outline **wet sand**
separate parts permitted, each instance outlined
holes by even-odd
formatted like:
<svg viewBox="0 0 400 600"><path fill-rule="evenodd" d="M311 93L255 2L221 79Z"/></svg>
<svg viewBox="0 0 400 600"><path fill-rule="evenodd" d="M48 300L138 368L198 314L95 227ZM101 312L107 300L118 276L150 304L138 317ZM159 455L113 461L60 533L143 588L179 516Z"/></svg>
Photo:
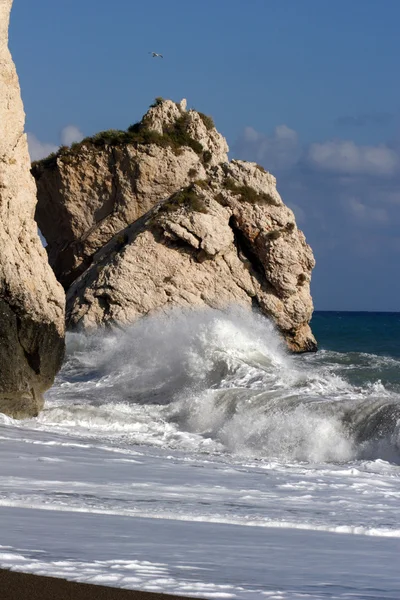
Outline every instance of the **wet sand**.
<svg viewBox="0 0 400 600"><path fill-rule="evenodd" d="M29 574L6 570L0 570L0 600L7 600L180 600L187 600L191 598L166 594L137 591L83 583L71 582L64 579Z"/></svg>

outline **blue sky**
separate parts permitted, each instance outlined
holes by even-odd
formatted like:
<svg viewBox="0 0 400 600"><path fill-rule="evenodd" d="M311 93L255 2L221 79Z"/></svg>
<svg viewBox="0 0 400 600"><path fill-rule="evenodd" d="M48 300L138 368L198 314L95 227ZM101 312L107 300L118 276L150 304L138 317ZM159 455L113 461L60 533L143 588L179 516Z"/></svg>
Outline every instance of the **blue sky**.
<svg viewBox="0 0 400 600"><path fill-rule="evenodd" d="M156 95L179 100L185 96L190 106L212 115L219 130L227 137L232 157L257 161L277 176L279 190L285 202L292 207L318 261L313 275L312 290L316 310L400 310L400 81L398 76L400 49L400 4L399 0L205 0L201 2L174 0L113 0L57 0L14 0L9 41L20 78L32 151L37 157L63 142L104 129L126 127L140 118ZM152 60L148 51L163 52L164 60Z"/></svg>

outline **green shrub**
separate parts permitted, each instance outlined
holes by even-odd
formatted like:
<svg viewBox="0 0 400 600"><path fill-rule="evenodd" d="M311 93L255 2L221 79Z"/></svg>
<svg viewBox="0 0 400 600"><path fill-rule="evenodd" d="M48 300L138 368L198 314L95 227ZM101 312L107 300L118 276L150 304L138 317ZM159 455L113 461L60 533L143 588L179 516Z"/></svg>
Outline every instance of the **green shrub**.
<svg viewBox="0 0 400 600"><path fill-rule="evenodd" d="M72 154L61 154L59 157L63 164L72 164L76 163L77 156L76 155L71 153Z"/></svg>
<svg viewBox="0 0 400 600"><path fill-rule="evenodd" d="M274 230L267 233L267 237L271 240L275 240L279 238L282 235L282 231L278 230Z"/></svg>
<svg viewBox="0 0 400 600"><path fill-rule="evenodd" d="M128 127L129 138L128 143L138 143L146 144L153 143L165 147L170 147L177 155L183 146L187 146L193 149L200 156L203 151L203 147L198 141L191 138L187 130L190 123L190 117L186 112L172 124L161 134L147 128L145 123L137 123Z"/></svg>
<svg viewBox="0 0 400 600"><path fill-rule="evenodd" d="M53 168L56 166L58 157L64 157L78 154L83 146L89 146L97 148L127 144L142 145L155 144L164 148L170 147L177 156L182 152L182 148L186 146L191 148L201 157L204 163L211 161L211 154L207 149L205 152L201 143L191 137L188 131L191 120L189 113L184 113L161 134L148 128L145 119L141 122L130 125L126 131L112 129L100 132L92 136L84 138L81 142L74 143L70 148L63 146L57 152L52 154L45 158L32 164L32 168L38 165L48 168ZM154 106L161 104L164 100L161 98L156 98Z"/></svg>
<svg viewBox="0 0 400 600"><path fill-rule="evenodd" d="M160 105L164 102L164 98L160 97L156 97L154 101L150 106L151 108L156 107Z"/></svg>
<svg viewBox="0 0 400 600"><path fill-rule="evenodd" d="M271 203L271 199L269 195L263 192L258 192L252 187L243 185L239 185L235 182L233 178L228 177L224 182L224 188L229 191L236 195L240 195L243 200L252 203Z"/></svg>
<svg viewBox="0 0 400 600"><path fill-rule="evenodd" d="M133 133L131 134L139 133L141 129L143 127L141 123L142 122L136 122L128 127L127 130L128 133Z"/></svg>
<svg viewBox="0 0 400 600"><path fill-rule="evenodd" d="M223 186L226 190L231 191L234 193L238 193L238 186L232 177L227 177L223 183Z"/></svg>
<svg viewBox="0 0 400 600"><path fill-rule="evenodd" d="M102 131L94 135L91 139L91 143L96 146L115 145L126 142L127 134L125 131L119 130L109 129L111 130Z"/></svg>
<svg viewBox="0 0 400 600"><path fill-rule="evenodd" d="M200 117L207 129L208 130L215 128L215 125L213 120L212 117L209 116L204 114L205 113L198 112L198 113Z"/></svg>
<svg viewBox="0 0 400 600"><path fill-rule="evenodd" d="M128 128L126 135L126 143L136 145L134 146L141 145L156 144L161 146L166 147L167 143L163 135L154 130L148 129L140 123L136 123Z"/></svg>
<svg viewBox="0 0 400 600"><path fill-rule="evenodd" d="M186 206L197 212L206 213L208 212L203 200L199 197L194 189L193 184L183 189L176 193L167 201L162 204L160 208L160 212L172 212L181 206Z"/></svg>
<svg viewBox="0 0 400 600"><path fill-rule="evenodd" d="M188 113L185 113L175 121L167 130L164 134L168 139L173 149L178 147L187 146L191 147L199 156L203 151L203 147L200 142L191 138L187 130L188 127L191 121L190 117Z"/></svg>
<svg viewBox="0 0 400 600"><path fill-rule="evenodd" d="M32 170L36 170L39 166L42 166L46 168L51 168L56 166L57 156L58 158L58 153L54 152L53 152L45 158L42 159L37 161L32 162Z"/></svg>
<svg viewBox="0 0 400 600"><path fill-rule="evenodd" d="M201 179L194 181L193 183L199 187L203 189L208 189L209 187L209 181L207 180L199 180Z"/></svg>

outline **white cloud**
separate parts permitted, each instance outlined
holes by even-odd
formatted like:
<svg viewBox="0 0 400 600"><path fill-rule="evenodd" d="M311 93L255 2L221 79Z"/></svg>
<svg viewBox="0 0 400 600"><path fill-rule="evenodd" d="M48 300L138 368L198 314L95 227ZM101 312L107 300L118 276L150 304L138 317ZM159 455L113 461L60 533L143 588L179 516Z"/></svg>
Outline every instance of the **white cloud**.
<svg viewBox="0 0 400 600"><path fill-rule="evenodd" d="M39 160L58 150L58 146L51 143L47 143L41 142L31 133L27 133L28 145L29 152L31 161Z"/></svg>
<svg viewBox="0 0 400 600"><path fill-rule="evenodd" d="M274 132L275 138L278 142L279 140L283 141L291 141L291 142L296 144L297 146L298 136L296 132L296 131L283 124L276 127Z"/></svg>
<svg viewBox="0 0 400 600"><path fill-rule="evenodd" d="M367 146L357 145L352 141L343 141L339 140L311 144L309 149L307 158L310 165L318 169L333 172L340 174L351 174L355 175L364 174L368 174L382 176L394 175L399 168L400 161L397 153L389 147L382 144L378 146Z"/></svg>
<svg viewBox="0 0 400 600"><path fill-rule="evenodd" d="M350 197L346 203L348 208L353 217L355 217L358 221L371 222L377 223L384 224L388 223L388 216L387 212L384 208L369 206L361 202L355 197Z"/></svg>
<svg viewBox="0 0 400 600"><path fill-rule="evenodd" d="M28 145L31 161L39 160L58 150L59 146L48 142L41 142L33 133L27 133ZM62 130L60 136L61 145L70 146L72 143L81 141L84 136L77 126L73 125L67 125Z"/></svg>
<svg viewBox="0 0 400 600"><path fill-rule="evenodd" d="M285 125L279 125L274 130L273 134L269 135L258 132L252 127L245 128L241 137L235 147L236 153L239 157L251 154L252 159L260 163L270 171L288 168L294 165L299 159L301 152L296 131Z"/></svg>
<svg viewBox="0 0 400 600"><path fill-rule="evenodd" d="M77 126L73 125L68 125L62 129L61 134L61 144L66 146L70 146L73 142L80 142L84 136Z"/></svg>
<svg viewBox="0 0 400 600"><path fill-rule="evenodd" d="M244 129L242 137L243 141L252 143L253 142L258 142L263 136L253 128L249 126Z"/></svg>
<svg viewBox="0 0 400 600"><path fill-rule="evenodd" d="M400 152L386 144L372 145L357 145L353 140L335 140L313 143L307 148L301 146L296 131L285 125L278 125L272 135L263 134L250 127L246 127L235 146L235 152L238 157L243 156L260 163L271 172L292 168L296 165L307 164L311 169L323 172L330 172L343 177L358 175L368 175L388 177L400 173Z"/></svg>

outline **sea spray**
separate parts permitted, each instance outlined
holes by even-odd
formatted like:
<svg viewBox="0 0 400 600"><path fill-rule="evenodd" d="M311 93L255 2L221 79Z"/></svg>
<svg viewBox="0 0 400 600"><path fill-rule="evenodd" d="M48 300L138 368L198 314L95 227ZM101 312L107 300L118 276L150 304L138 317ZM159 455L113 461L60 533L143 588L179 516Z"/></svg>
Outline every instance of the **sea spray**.
<svg viewBox="0 0 400 600"><path fill-rule="evenodd" d="M69 334L68 355L55 387L48 393L46 408L33 426L92 437L99 437L122 445L145 444L196 452L226 453L263 459L272 458L313 462L343 462L360 458L381 458L400 463L399 434L400 396L395 388L385 387L380 381L369 381L368 363L374 374L379 357L359 355L350 371L339 353L321 353L314 356L289 356L270 322L259 315L234 307L228 310L173 311L169 314L144 318L127 329L91 335ZM357 359L361 366L358 373L354 374Z"/></svg>

